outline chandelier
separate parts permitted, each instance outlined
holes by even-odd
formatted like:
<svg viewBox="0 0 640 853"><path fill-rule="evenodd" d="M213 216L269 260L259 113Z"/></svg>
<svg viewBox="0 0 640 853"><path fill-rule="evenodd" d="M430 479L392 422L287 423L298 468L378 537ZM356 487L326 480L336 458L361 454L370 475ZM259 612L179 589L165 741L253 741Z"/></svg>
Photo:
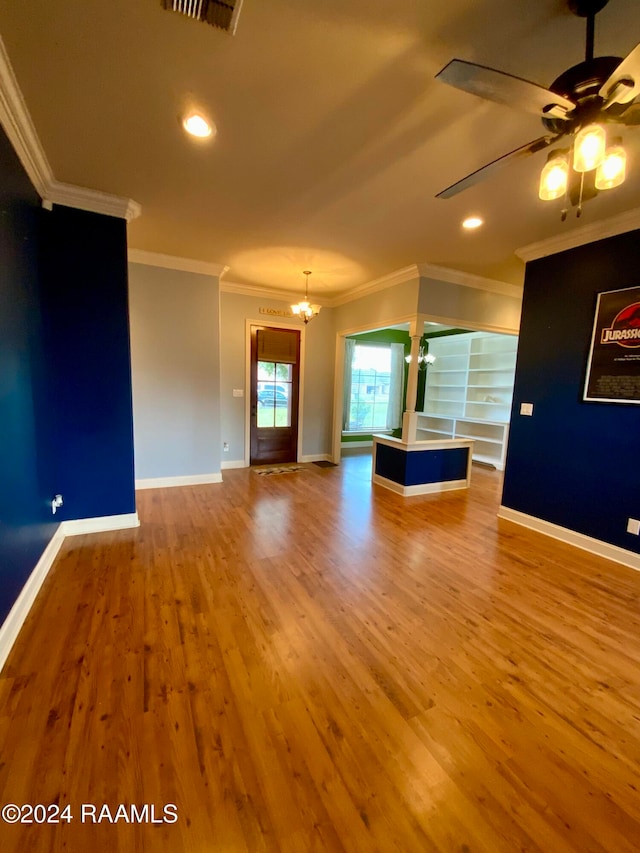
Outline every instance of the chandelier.
<svg viewBox="0 0 640 853"><path fill-rule="evenodd" d="M312 319L318 315L321 309L321 306L317 304L310 304L308 296L308 278L312 273L308 270L302 271L305 276L305 295L304 300L290 306L294 315L301 318L304 321L305 325Z"/></svg>
<svg viewBox="0 0 640 853"><path fill-rule="evenodd" d="M418 370L426 370L427 366L435 362L436 357L426 351L426 347L420 344L418 358ZM410 354L405 357L405 361L409 364L412 360L412 355Z"/></svg>

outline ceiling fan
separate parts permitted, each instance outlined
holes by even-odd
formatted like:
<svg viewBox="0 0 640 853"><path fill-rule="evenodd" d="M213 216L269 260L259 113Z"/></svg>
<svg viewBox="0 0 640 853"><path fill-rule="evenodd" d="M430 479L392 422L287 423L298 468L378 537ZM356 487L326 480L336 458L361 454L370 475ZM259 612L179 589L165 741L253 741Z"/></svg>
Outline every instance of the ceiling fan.
<svg viewBox="0 0 640 853"><path fill-rule="evenodd" d="M569 9L578 16L586 18L586 39L585 60L563 72L547 89L530 81L487 67L455 58L436 75L436 79L490 101L504 104L539 115L547 133L489 163L438 193L436 198L449 198L478 183L509 163L548 148L566 137L576 156L579 142L595 127L600 129L601 163L604 156L604 124L640 125L640 103L633 103L640 92L640 43L624 58L608 56L594 57L595 16L607 5L608 0L568 0ZM610 182L597 185L595 168L582 168L574 161L572 174L568 166L570 152L566 149L549 154L548 175L555 166L565 173L564 185L556 167L554 189L551 195L544 196L541 181L540 198L557 198L564 196L581 210L581 202L597 194L598 189L618 185ZM589 162L581 164L591 167Z"/></svg>

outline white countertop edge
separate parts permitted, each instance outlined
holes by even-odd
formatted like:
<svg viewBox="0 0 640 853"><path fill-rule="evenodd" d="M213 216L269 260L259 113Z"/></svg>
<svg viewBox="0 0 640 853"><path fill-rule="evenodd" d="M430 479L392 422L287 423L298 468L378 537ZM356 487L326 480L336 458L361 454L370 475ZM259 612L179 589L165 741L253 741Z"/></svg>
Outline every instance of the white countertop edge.
<svg viewBox="0 0 640 853"><path fill-rule="evenodd" d="M407 443L398 438L386 435L374 434L373 439L374 443L384 444L406 452L424 451L461 448L473 449L474 441L470 439L451 439L423 440Z"/></svg>

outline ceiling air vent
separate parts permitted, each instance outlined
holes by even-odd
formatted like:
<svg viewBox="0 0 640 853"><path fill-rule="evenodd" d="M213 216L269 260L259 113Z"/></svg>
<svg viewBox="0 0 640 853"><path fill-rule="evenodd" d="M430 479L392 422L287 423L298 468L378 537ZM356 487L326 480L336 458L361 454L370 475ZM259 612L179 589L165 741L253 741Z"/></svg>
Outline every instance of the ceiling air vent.
<svg viewBox="0 0 640 853"><path fill-rule="evenodd" d="M203 22L207 23L234 34L243 0L163 0L164 8L170 11L174 11Z"/></svg>

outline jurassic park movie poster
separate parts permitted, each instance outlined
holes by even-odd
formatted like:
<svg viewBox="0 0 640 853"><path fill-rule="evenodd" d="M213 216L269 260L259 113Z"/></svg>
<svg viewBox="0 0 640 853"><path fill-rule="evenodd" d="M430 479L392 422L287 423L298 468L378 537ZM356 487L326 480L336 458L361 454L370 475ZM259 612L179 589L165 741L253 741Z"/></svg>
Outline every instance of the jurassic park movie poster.
<svg viewBox="0 0 640 853"><path fill-rule="evenodd" d="M594 325L584 391L584 401L591 401L640 404L640 286L598 294Z"/></svg>

